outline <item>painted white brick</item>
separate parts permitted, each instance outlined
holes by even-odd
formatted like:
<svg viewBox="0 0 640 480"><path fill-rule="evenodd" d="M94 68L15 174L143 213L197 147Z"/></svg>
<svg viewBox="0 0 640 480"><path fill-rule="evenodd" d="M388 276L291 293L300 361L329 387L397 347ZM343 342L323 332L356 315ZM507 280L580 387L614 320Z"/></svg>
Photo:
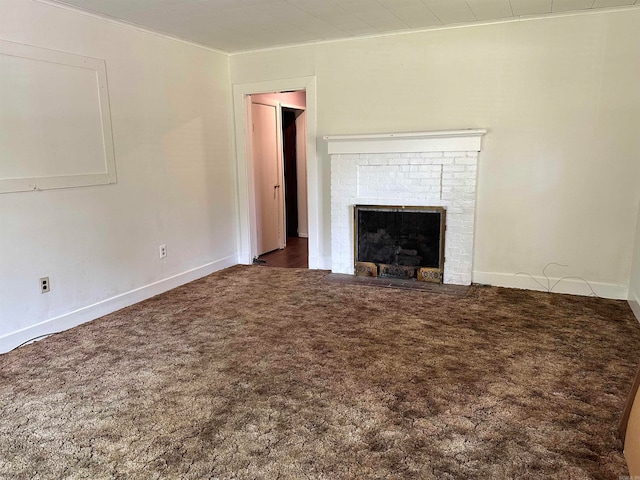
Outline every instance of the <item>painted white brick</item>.
<svg viewBox="0 0 640 480"><path fill-rule="evenodd" d="M409 163L409 159L407 158L394 158L388 160L389 165L408 165Z"/></svg>
<svg viewBox="0 0 640 480"><path fill-rule="evenodd" d="M447 208L447 229L445 241L444 283L471 284L475 203L475 192L477 152L422 152L420 153L343 155L333 155L331 159L331 188L332 272L353 274L353 204L366 204L418 206L442 206Z"/></svg>
<svg viewBox="0 0 640 480"><path fill-rule="evenodd" d="M437 158L411 158L407 160L409 164L432 165L436 165L453 164L453 159Z"/></svg>
<svg viewBox="0 0 640 480"><path fill-rule="evenodd" d="M456 214L460 214L464 213L464 212L463 208L455 206L451 206L447 208L447 215Z"/></svg>
<svg viewBox="0 0 640 480"><path fill-rule="evenodd" d="M477 159L476 158L462 157L456 157L454 161L455 165L476 165L477 161Z"/></svg>
<svg viewBox="0 0 640 480"><path fill-rule="evenodd" d="M371 159L367 160L367 164L370 165L388 165L389 163L388 159L374 158L376 159Z"/></svg>
<svg viewBox="0 0 640 480"><path fill-rule="evenodd" d="M463 186L464 184L464 180L448 178L443 178L442 182L443 186Z"/></svg>
<svg viewBox="0 0 640 480"><path fill-rule="evenodd" d="M452 176L456 179L466 179L464 180L471 179L469 178L473 175L469 173L464 171L455 172Z"/></svg>
<svg viewBox="0 0 640 480"><path fill-rule="evenodd" d="M426 172L422 171L417 171L419 172L410 172L408 176L409 179L421 179L426 180L428 179L424 177L428 177L430 175Z"/></svg>

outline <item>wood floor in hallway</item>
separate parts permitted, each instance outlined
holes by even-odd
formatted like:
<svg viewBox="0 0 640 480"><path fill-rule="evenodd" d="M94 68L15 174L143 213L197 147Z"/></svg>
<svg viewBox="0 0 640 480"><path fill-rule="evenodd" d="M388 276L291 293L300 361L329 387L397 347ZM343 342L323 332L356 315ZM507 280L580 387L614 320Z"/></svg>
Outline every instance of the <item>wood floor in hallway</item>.
<svg viewBox="0 0 640 480"><path fill-rule="evenodd" d="M266 262L261 264L274 267L295 268L308 268L308 239L300 237L288 237L285 248L281 250L276 250L260 256L259 260Z"/></svg>

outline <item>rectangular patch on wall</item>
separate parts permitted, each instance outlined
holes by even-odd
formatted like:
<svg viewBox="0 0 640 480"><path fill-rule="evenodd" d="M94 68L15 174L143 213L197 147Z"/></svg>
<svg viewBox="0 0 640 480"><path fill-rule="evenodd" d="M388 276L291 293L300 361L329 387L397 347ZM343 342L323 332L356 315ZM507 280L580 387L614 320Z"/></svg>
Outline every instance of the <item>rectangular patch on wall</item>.
<svg viewBox="0 0 640 480"><path fill-rule="evenodd" d="M0 40L0 142L0 193L108 184L116 182L115 164L105 60L93 58Z"/></svg>

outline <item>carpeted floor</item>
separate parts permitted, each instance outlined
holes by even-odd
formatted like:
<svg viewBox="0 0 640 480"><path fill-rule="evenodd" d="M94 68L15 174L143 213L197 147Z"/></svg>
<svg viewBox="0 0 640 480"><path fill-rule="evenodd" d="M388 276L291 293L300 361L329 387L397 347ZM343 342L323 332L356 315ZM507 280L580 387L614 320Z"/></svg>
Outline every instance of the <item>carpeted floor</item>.
<svg viewBox="0 0 640 480"><path fill-rule="evenodd" d="M183 479L616 479L627 473L615 430L640 353L640 327L625 302L475 286L465 297L323 282L324 272L236 266L87 324L0 356L0 478L21 479Z"/></svg>

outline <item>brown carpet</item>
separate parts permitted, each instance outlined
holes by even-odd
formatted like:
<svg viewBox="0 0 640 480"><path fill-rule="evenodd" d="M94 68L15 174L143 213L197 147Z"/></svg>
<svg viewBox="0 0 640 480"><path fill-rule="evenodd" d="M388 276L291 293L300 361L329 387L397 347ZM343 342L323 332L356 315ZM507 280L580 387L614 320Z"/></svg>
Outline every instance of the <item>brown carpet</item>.
<svg viewBox="0 0 640 480"><path fill-rule="evenodd" d="M321 280L325 272L257 267L233 267L93 322L0 356L0 479L150 479L154 478L217 479L616 479L627 473L615 430L640 353L640 328L626 302L476 286L465 297L355 285L338 285Z"/></svg>

